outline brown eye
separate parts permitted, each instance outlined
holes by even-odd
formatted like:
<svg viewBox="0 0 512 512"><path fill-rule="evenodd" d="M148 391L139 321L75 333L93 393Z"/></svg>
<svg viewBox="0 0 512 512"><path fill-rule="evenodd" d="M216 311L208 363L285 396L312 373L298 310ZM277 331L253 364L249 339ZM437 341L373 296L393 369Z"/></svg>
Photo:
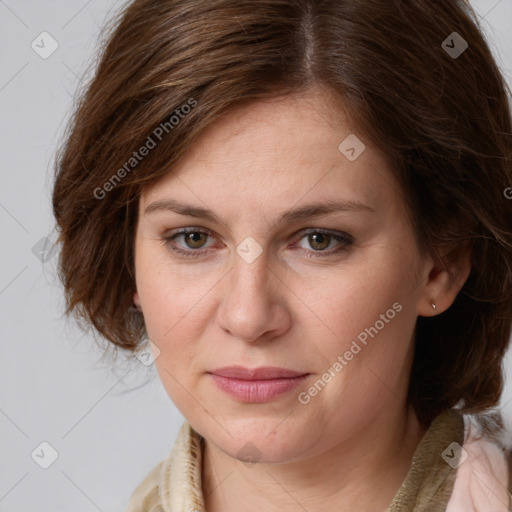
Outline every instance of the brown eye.
<svg viewBox="0 0 512 512"><path fill-rule="evenodd" d="M327 257L342 253L348 250L349 246L354 243L353 237L343 232L338 232L332 233L316 229L303 234L299 241L299 246L307 257L313 258L322 257ZM308 242L304 245L301 245L300 243L304 239Z"/></svg>
<svg viewBox="0 0 512 512"><path fill-rule="evenodd" d="M308 241L313 249L319 250L323 250L328 247L331 240L331 235L324 233L313 233L308 235Z"/></svg>
<svg viewBox="0 0 512 512"><path fill-rule="evenodd" d="M184 240L188 247L195 249L201 248L205 241L208 235L206 233L197 231L192 231L194 232L189 232L184 234Z"/></svg>
<svg viewBox="0 0 512 512"><path fill-rule="evenodd" d="M212 237L211 232L200 229L193 228L189 229L185 229L166 236L162 236L162 240L170 251L182 255L192 257L200 256L202 254L207 250L208 246L204 245L208 242L208 237ZM182 236L184 241L177 242Z"/></svg>

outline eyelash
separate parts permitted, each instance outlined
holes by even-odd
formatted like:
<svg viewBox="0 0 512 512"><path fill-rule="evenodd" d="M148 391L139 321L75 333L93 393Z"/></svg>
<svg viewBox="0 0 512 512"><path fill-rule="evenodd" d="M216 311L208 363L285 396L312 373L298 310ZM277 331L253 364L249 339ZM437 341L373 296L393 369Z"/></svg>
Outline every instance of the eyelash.
<svg viewBox="0 0 512 512"><path fill-rule="evenodd" d="M311 229L303 234L298 241L307 236L313 234L321 234L330 236L342 244L339 248L328 251L312 250L313 254L306 249L298 249L306 252L308 258L323 258L336 255L346 250L354 241L350 235L338 232L336 233L320 229ZM196 258L202 256L208 250L200 249L191 249L187 250L179 247L173 244L173 240L179 236L191 233L201 233L209 236L213 236L211 231L206 229L192 228L187 228L163 237L162 235L161 240L171 252L187 257Z"/></svg>

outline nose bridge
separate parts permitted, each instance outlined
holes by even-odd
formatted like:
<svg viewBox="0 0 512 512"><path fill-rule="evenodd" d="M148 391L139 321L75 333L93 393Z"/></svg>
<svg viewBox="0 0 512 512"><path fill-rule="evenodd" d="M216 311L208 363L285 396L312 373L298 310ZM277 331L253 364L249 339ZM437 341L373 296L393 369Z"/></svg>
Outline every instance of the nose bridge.
<svg viewBox="0 0 512 512"><path fill-rule="evenodd" d="M266 331L278 329L279 320L275 302L276 298L273 291L272 272L268 266L268 259L266 250L259 244L260 250L252 241L244 240L238 247L235 255L231 274L225 283L220 311L219 320L222 327L236 337L247 340L258 340ZM240 249L246 250L239 253Z"/></svg>
<svg viewBox="0 0 512 512"><path fill-rule="evenodd" d="M239 292L244 293L252 299L260 298L264 295L267 295L269 281L271 273L268 267L268 250L264 249L262 245L257 242L252 238L245 238L238 246L236 250L237 254L234 260L234 269L231 286L234 292Z"/></svg>

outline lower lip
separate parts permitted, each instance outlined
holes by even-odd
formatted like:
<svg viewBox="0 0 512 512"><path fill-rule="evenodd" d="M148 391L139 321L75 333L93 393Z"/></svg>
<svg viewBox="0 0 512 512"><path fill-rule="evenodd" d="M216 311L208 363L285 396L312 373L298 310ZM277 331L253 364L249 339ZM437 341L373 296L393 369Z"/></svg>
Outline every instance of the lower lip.
<svg viewBox="0 0 512 512"><path fill-rule="evenodd" d="M223 377L215 374L210 374L215 384L222 390L231 396L239 399L245 402L266 402L271 400L278 396L290 391L302 383L309 374L304 375L292 378L284 378L261 380L246 380Z"/></svg>

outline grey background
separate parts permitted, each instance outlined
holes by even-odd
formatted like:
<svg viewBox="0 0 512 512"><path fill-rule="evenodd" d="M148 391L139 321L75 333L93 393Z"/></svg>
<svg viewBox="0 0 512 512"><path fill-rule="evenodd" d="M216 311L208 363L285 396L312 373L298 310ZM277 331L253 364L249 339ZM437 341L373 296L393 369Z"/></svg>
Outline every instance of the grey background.
<svg viewBox="0 0 512 512"><path fill-rule="evenodd" d="M70 320L63 318L63 296L56 275L56 256L43 263L31 250L46 236L52 238L54 225L50 204L54 152L68 117L76 88L94 57L97 38L106 18L124 2L101 0L53 0L44 2L32 0L0 0L0 78L1 146L0 231L1 235L0 272L1 357L0 364L0 512L123 511L131 493L148 472L169 453L183 419L166 394L153 368L138 364L130 366L122 357L113 368L93 342L91 335L86 335ZM484 21L484 28L508 81L512 84L512 0L473 0L473 4ZM42 469L30 456L44 440L58 451L58 459L47 469ZM58 42L58 49L46 59L41 58L30 45L44 30ZM508 426L512 429L512 384L508 381L502 404ZM512 375L509 352L506 375ZM440 34L440 42L449 34Z"/></svg>

